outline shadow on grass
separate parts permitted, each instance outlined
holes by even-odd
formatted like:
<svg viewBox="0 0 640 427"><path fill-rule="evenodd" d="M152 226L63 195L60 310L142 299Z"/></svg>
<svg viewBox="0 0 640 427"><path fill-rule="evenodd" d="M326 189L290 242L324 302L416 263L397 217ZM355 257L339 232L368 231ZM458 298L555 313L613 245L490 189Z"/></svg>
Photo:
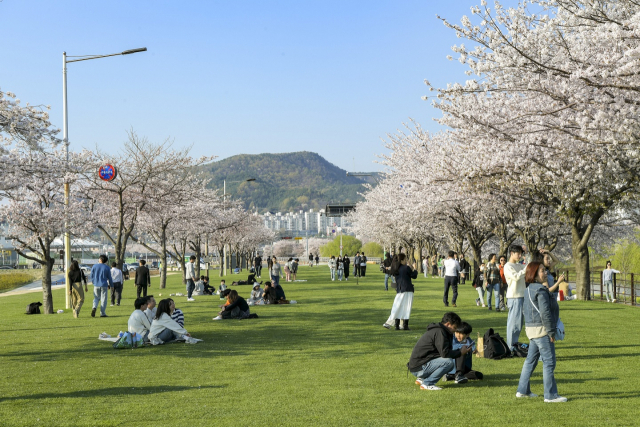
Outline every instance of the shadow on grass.
<svg viewBox="0 0 640 427"><path fill-rule="evenodd" d="M146 395L162 393L172 393L182 391L195 389L224 388L224 386L201 386L197 387L183 386L165 386L157 387L147 386L145 387L115 387L102 389L86 390L80 390L71 392L53 393L46 393L9 397L4 397L0 398L0 402L4 401L21 400L32 400L54 398L80 398L106 396L119 396Z"/></svg>

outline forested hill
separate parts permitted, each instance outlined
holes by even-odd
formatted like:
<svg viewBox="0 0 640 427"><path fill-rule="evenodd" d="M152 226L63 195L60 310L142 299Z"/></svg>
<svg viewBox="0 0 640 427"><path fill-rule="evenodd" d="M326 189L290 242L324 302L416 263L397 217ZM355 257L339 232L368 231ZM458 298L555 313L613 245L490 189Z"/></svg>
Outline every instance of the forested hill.
<svg viewBox="0 0 640 427"><path fill-rule="evenodd" d="M363 184L366 178L351 177L346 175L346 171L332 164L316 153L308 152L248 155L238 155L218 161L203 167L205 171L211 175L212 181L209 187L223 189L223 179L227 179L227 192L232 198L242 200L247 208L253 210L257 208L260 213L280 211L285 212L302 209L315 209L324 208L327 203L353 203L362 199L357 193L364 190ZM245 182L251 178L255 178L256 182Z"/></svg>

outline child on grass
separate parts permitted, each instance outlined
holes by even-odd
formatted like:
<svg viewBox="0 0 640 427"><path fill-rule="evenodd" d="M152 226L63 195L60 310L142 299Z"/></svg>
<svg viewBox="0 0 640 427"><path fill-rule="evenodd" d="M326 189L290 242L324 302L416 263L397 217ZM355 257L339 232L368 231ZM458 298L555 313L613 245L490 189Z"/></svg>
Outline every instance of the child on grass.
<svg viewBox="0 0 640 427"><path fill-rule="evenodd" d="M471 347L473 351L455 358L455 366L450 372L446 374L443 380L448 381L454 380L458 384L464 384L470 379L475 380L479 380L483 379L483 375L481 372L472 370L472 354L477 351L474 343L469 337L472 331L471 325L466 322L462 322L455 330L452 342L452 350L458 350L464 347Z"/></svg>

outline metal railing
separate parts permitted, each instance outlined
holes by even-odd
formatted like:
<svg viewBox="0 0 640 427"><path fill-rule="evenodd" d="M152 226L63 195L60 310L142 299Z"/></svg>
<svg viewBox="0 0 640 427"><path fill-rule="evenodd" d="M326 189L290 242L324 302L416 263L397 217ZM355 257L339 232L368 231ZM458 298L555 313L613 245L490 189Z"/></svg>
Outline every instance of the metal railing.
<svg viewBox="0 0 640 427"><path fill-rule="evenodd" d="M618 303L626 304L636 306L640 306L640 294L636 277L636 274L622 272L618 274L613 274L613 294ZM605 289L602 271L595 271L590 271L591 295L591 300L606 300ZM575 276L575 271L564 271L565 279L569 284L576 284L571 281L571 276Z"/></svg>

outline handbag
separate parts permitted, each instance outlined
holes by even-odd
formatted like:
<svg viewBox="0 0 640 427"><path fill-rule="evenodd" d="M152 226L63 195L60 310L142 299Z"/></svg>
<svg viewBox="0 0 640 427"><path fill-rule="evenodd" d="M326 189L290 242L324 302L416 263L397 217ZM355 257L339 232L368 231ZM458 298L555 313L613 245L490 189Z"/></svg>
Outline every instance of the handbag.
<svg viewBox="0 0 640 427"><path fill-rule="evenodd" d="M558 319L556 326L556 329L555 340L560 341L565 339L565 328L564 324L561 320L559 316ZM527 288L527 292L532 305L541 316L541 314L539 310L535 305L532 300L530 294L530 288Z"/></svg>

